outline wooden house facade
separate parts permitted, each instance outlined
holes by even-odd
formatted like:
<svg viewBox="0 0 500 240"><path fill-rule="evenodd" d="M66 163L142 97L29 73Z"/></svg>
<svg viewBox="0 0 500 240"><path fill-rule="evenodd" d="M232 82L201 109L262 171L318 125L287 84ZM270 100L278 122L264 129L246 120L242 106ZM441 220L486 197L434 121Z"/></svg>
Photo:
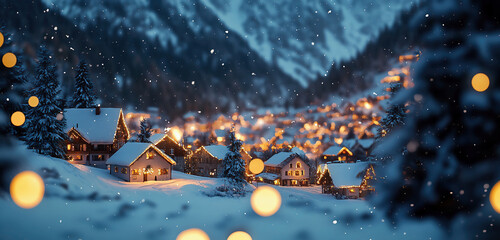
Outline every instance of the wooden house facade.
<svg viewBox="0 0 500 240"><path fill-rule="evenodd" d="M282 186L307 186L310 184L311 172L311 163L306 159L305 159L298 154L294 152L281 152L274 155L265 162L264 172L255 176L256 180Z"/></svg>
<svg viewBox="0 0 500 240"><path fill-rule="evenodd" d="M97 107L95 108L69 109L64 109L64 117L66 120L66 131L68 138L65 143L66 149L66 157L69 162L76 164L84 164L101 168L106 168L106 160L126 143L130 136L121 108L103 108Z"/></svg>
<svg viewBox="0 0 500 240"><path fill-rule="evenodd" d="M172 170L174 165L176 164L174 160L168 156L159 149L150 143L128 142L106 161L109 166L110 174L126 181L133 182L158 181L163 181L172 179Z"/></svg>
<svg viewBox="0 0 500 240"><path fill-rule="evenodd" d="M180 144L174 139L170 136L166 134L155 134L150 137L151 144L152 143L170 157L176 162L174 169L178 171L184 172L185 168L185 161L189 153L189 151Z"/></svg>
<svg viewBox="0 0 500 240"><path fill-rule="evenodd" d="M227 146L219 145L211 145L209 146L203 146L197 149L192 155L188 161L186 165L186 173L202 176L213 177L217 177L222 162L229 150ZM247 166L252 158L242 147L241 154L242 158L245 162L245 166ZM246 174L250 175L248 167L246 167Z"/></svg>

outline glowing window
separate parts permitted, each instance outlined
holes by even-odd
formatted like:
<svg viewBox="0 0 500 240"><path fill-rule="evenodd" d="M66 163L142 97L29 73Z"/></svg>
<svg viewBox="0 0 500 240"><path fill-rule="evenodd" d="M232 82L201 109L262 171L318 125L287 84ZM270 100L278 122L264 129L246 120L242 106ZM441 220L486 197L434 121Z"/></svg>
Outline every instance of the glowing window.
<svg viewBox="0 0 500 240"><path fill-rule="evenodd" d="M301 163L299 162L297 162L296 165L297 168L301 168Z"/></svg>

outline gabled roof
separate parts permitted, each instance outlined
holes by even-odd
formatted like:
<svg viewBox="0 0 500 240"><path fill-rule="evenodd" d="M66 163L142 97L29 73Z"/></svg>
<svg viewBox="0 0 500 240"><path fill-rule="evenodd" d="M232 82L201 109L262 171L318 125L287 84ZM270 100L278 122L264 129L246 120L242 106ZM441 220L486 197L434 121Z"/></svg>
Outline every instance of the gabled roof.
<svg viewBox="0 0 500 240"><path fill-rule="evenodd" d="M373 144L374 142L374 138L370 138L366 139L362 139L358 140L358 142L362 147L366 149L370 148Z"/></svg>
<svg viewBox="0 0 500 240"><path fill-rule="evenodd" d="M159 133L157 134L151 135L149 139L150 142L156 145L157 144L164 138L169 135L163 133Z"/></svg>
<svg viewBox="0 0 500 240"><path fill-rule="evenodd" d="M177 164L174 160L165 154L159 149L150 143L128 142L123 146L114 154L107 160L106 164L124 166L129 166L133 164L138 158L144 154L147 150L152 149L154 150L161 156L173 165Z"/></svg>
<svg viewBox="0 0 500 240"><path fill-rule="evenodd" d="M221 160L224 159L229 150L227 147L228 146L218 145L211 145L207 146L203 146L202 148L203 148L210 154L216 158Z"/></svg>
<svg viewBox="0 0 500 240"><path fill-rule="evenodd" d="M340 151L342 148L341 146L335 145L330 147L322 153L324 154L322 155L337 155Z"/></svg>
<svg viewBox="0 0 500 240"><path fill-rule="evenodd" d="M335 163L325 164L329 171L334 185L336 188L351 186L360 186L362 182L364 175L364 171L370 166L370 162L357 162L355 163Z"/></svg>
<svg viewBox="0 0 500 240"><path fill-rule="evenodd" d="M347 147L349 149L353 149L356 144L357 140L355 139L344 139L341 145Z"/></svg>
<svg viewBox="0 0 500 240"><path fill-rule="evenodd" d="M278 174L268 173L261 173L255 176L257 178L262 178L268 180L273 180L273 181L279 178L280 176Z"/></svg>
<svg viewBox="0 0 500 240"><path fill-rule="evenodd" d="M214 157L220 160L223 160L229 151L228 147L223 145L211 145L207 146L203 146L197 150L196 151L196 152L204 150ZM249 156L250 156L242 147L241 152L241 154L245 154Z"/></svg>
<svg viewBox="0 0 500 240"><path fill-rule="evenodd" d="M281 167L283 166L296 157L299 158L310 167L312 167L311 166L308 160L304 159L298 154L294 152L281 152L274 155L270 158L264 163L266 166L277 167Z"/></svg>
<svg viewBox="0 0 500 240"><path fill-rule="evenodd" d="M92 143L113 143L120 118L123 118L123 114L121 108L101 108L101 113L97 116L95 112L96 108L71 108L64 110L64 117L66 120L66 125L65 132L68 133L72 128L78 131L84 139Z"/></svg>

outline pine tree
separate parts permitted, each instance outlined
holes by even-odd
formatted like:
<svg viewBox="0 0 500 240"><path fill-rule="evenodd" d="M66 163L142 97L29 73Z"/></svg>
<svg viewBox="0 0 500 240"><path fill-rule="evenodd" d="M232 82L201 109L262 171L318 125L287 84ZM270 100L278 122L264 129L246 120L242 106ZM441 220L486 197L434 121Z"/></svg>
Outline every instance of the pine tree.
<svg viewBox="0 0 500 240"><path fill-rule="evenodd" d="M145 142L150 142L149 139L151 136L151 126L147 120L148 119L142 119L140 123L140 134L139 132L137 141L147 143Z"/></svg>
<svg viewBox="0 0 500 240"><path fill-rule="evenodd" d="M415 100L410 109L405 125L384 138L375 151L391 155L391 158L377 169L377 176L384 176L376 187L377 193L373 199L378 209L384 209L393 218L415 217L419 219L426 217L439 220L443 226L448 226L449 239L491 239L498 238L500 230L497 225L500 215L493 210L489 201L489 196L492 186L500 180L499 150L500 142L500 99L498 95L500 88L497 80L500 76L498 65L500 42L497 35L500 28L497 2L484 0L443 1L428 1L427 6L414 15L411 26L419 37L423 55L415 65L413 77L415 87L406 90L402 90L395 104L402 104ZM491 81L488 89L483 92L476 92L470 83L474 75L481 72L487 74ZM404 146L408 150L401 155Z"/></svg>
<svg viewBox="0 0 500 240"><path fill-rule="evenodd" d="M333 183L332 179L330 175L329 168L325 169L321 175L318 180L318 185L319 183L322 187L322 192L325 193L330 193Z"/></svg>
<svg viewBox="0 0 500 240"><path fill-rule="evenodd" d="M378 138L383 137L391 132L391 130L399 126L404 125L406 116L406 107L402 104L395 104L391 106L390 107L387 112L385 117L380 121L380 127L378 131Z"/></svg>
<svg viewBox="0 0 500 240"><path fill-rule="evenodd" d="M56 73L56 68L51 61L48 50L43 46L41 46L38 54L39 60L36 69L36 75L33 84L33 88L30 92L30 95L38 97L39 101L39 105L33 108L29 108L27 115L26 142L29 148L35 149L38 153L55 157L62 158L65 156L65 149L63 143L67 136L64 131L65 119L57 120L57 115L63 112L58 105L59 84Z"/></svg>
<svg viewBox="0 0 500 240"><path fill-rule="evenodd" d="M229 189L238 194L244 194L245 178L245 162L242 158L241 154L242 142L235 137L234 129L229 134L229 143L228 147L229 151L223 160L222 168L223 172L221 177L223 177L227 179L229 183Z"/></svg>
<svg viewBox="0 0 500 240"><path fill-rule="evenodd" d="M95 106L95 97L93 91L93 85L91 81L88 76L88 71L87 64L82 60L77 67L76 71L75 84L75 90L74 95L72 99L72 107L77 108L91 108Z"/></svg>

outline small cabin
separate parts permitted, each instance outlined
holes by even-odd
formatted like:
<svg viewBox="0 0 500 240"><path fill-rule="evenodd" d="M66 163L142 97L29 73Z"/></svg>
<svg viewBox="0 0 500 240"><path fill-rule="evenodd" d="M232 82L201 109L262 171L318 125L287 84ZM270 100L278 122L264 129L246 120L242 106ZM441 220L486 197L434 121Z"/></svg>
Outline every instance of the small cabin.
<svg viewBox="0 0 500 240"><path fill-rule="evenodd" d="M323 153L320 157L321 162L325 163L338 161L343 162L354 162L355 160L354 154L345 146L340 146L336 145L330 147L326 150Z"/></svg>
<svg viewBox="0 0 500 240"><path fill-rule="evenodd" d="M299 154L292 152L281 152L274 155L265 162L264 172L255 176L257 181L267 182L272 184L284 186L308 186L310 183L310 173L311 167L310 162Z"/></svg>
<svg viewBox="0 0 500 240"><path fill-rule="evenodd" d="M185 164L185 160L188 154L188 150L185 148L174 139L170 136L166 134L153 134L149 139L151 143L152 143L170 157L177 163L173 168L178 171L184 172Z"/></svg>
<svg viewBox="0 0 500 240"><path fill-rule="evenodd" d="M172 179L172 173L173 167L176 163L173 159L168 156L159 149L150 143L128 142L110 158L106 162L109 166L110 174L126 181L133 182L158 181L163 181Z"/></svg>
<svg viewBox="0 0 500 240"><path fill-rule="evenodd" d="M209 146L203 146L197 149L193 154L186 164L186 173L202 176L213 177L218 177L218 172L224 158L229 151L228 146L218 145L211 145ZM252 158L242 147L240 154L245 162L245 166L247 166ZM246 167L246 176L250 175L249 169Z"/></svg>
<svg viewBox="0 0 500 240"><path fill-rule="evenodd" d="M66 158L70 163L77 164L85 164L91 166L102 168L106 168L106 160L119 149L121 148L130 137L129 131L125 122L122 110L119 108L102 108L98 106L95 108L73 108L64 110L64 117L66 121L66 126L65 131L68 135L68 139L64 142L66 149Z"/></svg>
<svg viewBox="0 0 500 240"><path fill-rule="evenodd" d="M375 177L375 173L372 162L357 162L355 163L335 163L325 164L323 171L330 174L332 185L330 189L332 194L339 199L355 199L366 196L367 194L372 193L374 189L371 184Z"/></svg>

